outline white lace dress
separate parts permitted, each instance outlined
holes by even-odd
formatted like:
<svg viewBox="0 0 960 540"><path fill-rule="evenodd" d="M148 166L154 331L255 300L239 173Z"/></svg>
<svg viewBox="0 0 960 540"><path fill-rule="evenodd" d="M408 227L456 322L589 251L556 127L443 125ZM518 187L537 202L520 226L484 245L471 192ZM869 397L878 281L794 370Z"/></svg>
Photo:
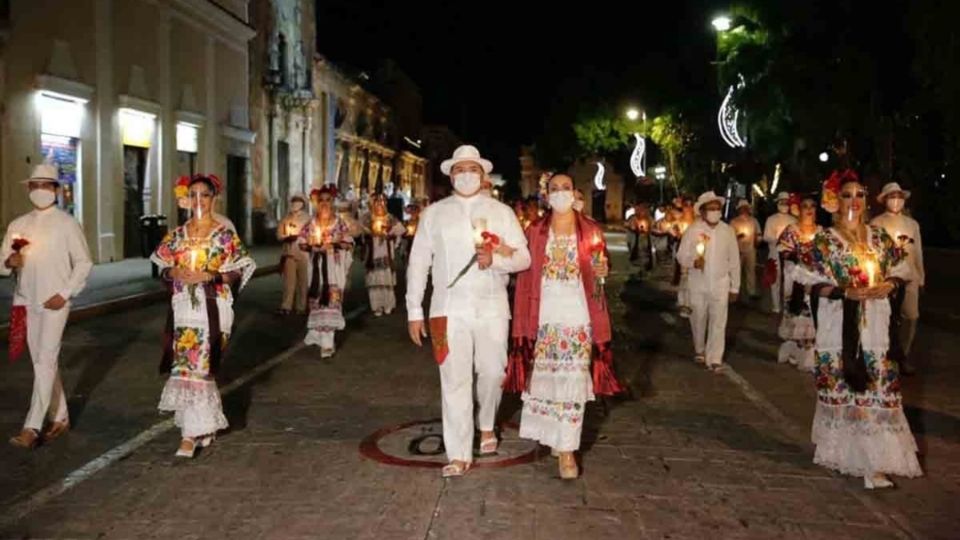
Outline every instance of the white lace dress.
<svg viewBox="0 0 960 540"><path fill-rule="evenodd" d="M173 282L171 302L173 315L172 366L158 406L158 410L174 412L176 425L181 428L182 436L190 438L210 435L229 426L223 413L221 399L211 364L211 334L204 288ZM184 225L167 235L150 259L161 268L191 267L219 273L238 272L241 277L236 286L239 291L254 274L255 264L235 232L223 226L211 232L207 239L190 238ZM225 351L234 319L232 287L225 283L211 287L215 295L221 333L221 348Z"/></svg>
<svg viewBox="0 0 960 540"><path fill-rule="evenodd" d="M543 267L538 331L534 354L534 363L529 390L522 395L523 403L520 427L520 437L535 440L558 451L574 451L579 449L586 402L594 399L591 374L592 335L586 297L579 270L576 236L555 236L551 230L547 246L547 259Z"/></svg>
<svg viewBox="0 0 960 540"><path fill-rule="evenodd" d="M863 357L870 380L864 392L855 392L845 380L842 361L844 316L843 301L820 298L817 313L815 378L818 398L812 430L812 441L816 446L814 462L845 474L860 476L881 473L912 477L923 475L916 455L917 446L902 408L898 365L888 356L891 307L887 299L865 301L860 330ZM843 287L854 286L863 274L860 259L871 254L875 257L878 273L877 281L890 277L911 278L909 265L904 264L904 253L882 229L870 226L865 246L851 246L831 228L816 235L811 249L794 269L794 279L805 285L829 284Z"/></svg>

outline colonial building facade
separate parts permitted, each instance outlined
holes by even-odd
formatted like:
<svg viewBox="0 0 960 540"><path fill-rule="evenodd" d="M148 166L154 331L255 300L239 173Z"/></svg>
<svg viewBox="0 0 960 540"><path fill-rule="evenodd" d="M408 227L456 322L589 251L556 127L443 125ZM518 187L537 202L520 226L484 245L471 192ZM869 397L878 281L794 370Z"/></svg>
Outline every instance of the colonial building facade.
<svg viewBox="0 0 960 540"><path fill-rule="evenodd" d="M0 154L0 220L4 225L31 208L20 184L34 165L45 161L58 165L65 190L60 204L81 222L96 261L105 262L141 256L139 221L144 214L177 215L171 186L178 175L201 171L218 174L226 182L226 210L240 228L244 226L243 214L235 212L233 201L245 199L250 188L248 159L255 134L250 130L248 110L248 43L256 34L248 22L248 0L9 0L0 38L0 97L4 108Z"/></svg>

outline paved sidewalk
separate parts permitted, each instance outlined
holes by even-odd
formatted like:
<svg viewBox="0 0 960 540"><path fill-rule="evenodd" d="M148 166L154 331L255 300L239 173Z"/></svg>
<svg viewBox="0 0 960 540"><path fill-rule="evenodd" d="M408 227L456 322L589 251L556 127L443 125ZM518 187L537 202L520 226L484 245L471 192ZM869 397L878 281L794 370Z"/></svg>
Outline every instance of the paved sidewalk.
<svg viewBox="0 0 960 540"><path fill-rule="evenodd" d="M151 275L151 264L148 259L136 258L118 262L95 265L89 277L85 288L72 302L73 315L80 311L96 306L101 306L122 300L150 298L156 299L162 297L157 295L164 292L164 286ZM275 271L280 258L280 247L272 245L251 247L250 251L257 264L259 273ZM0 306L11 306L14 282L11 278L0 281ZM9 320L9 310L0 308L0 327L5 327Z"/></svg>

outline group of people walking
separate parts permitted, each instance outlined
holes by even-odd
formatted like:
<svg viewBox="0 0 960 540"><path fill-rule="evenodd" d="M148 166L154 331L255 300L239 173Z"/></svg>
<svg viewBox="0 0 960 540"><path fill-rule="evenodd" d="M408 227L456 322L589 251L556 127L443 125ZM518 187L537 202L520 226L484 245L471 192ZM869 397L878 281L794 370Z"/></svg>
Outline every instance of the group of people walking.
<svg viewBox="0 0 960 540"><path fill-rule="evenodd" d="M327 358L335 353L335 333L345 327L342 305L354 256L363 261L371 311L378 317L396 309L396 247L407 238L406 306L409 338L419 347L428 336L440 372L443 437L448 460L443 477L464 476L477 456L498 451L497 411L504 391L521 393L520 435L552 449L561 478L578 477L577 457L587 402L622 391L612 368L612 332L604 285L610 262L601 226L581 212L572 178L559 173L547 181L545 213L525 213L523 226L514 210L494 199L484 187L493 166L473 146L461 146L440 168L452 183L453 194L413 214L412 227L389 214L385 198L373 197L367 217L355 221L339 211L337 189L329 184L291 199L290 212L278 227L284 288L280 314L306 314L305 340ZM779 357L813 373L818 395L812 434L818 464L862 477L868 489L893 485L886 475L920 476L917 448L902 408L898 379L915 335L919 289L924 283L920 227L902 212L910 193L895 184L886 185L878 198L887 211L867 224L866 189L851 170L827 180L822 194L778 195L778 211L761 230L746 200L736 203L738 216L728 224L721 219L725 198L709 191L679 207L667 227L639 207L630 224L645 233L671 236L682 294L681 307L690 318L695 361L714 371L722 371L728 307L745 287L747 296L756 296L756 245L765 241L771 255L763 273L784 342ZM223 186L215 175L182 177L174 188L181 207L190 209L190 218L166 236L151 257L170 293L161 368L168 376L157 408L173 413L183 437L175 455L189 458L228 426L216 381L231 334L234 300L252 276L256 266L234 229L213 213ZM0 250L0 273L17 275L11 326L11 356L29 347L35 370L34 392L24 429L10 442L29 449L69 431L69 418L58 370L60 343L72 299L82 288L93 265L78 222L56 207L57 170L44 164L25 181L34 210L10 224ZM818 206L834 216L829 228L817 224ZM422 308L428 284L433 287L428 316ZM645 248L652 258L657 246L647 243Z"/></svg>
<svg viewBox="0 0 960 540"><path fill-rule="evenodd" d="M720 219L726 200L710 191L701 195L693 206L698 218L684 230L674 255L684 277L678 294L689 309L695 361L716 372L722 371L728 307L742 291L755 298L756 248L762 242L768 245L769 257L763 271L764 286L769 287L773 313L779 314L777 332L783 341L777 358L813 375L818 397L812 431L816 463L844 473L863 477L867 489L892 487L889 475L916 477L922 474L916 454L917 447L903 412L899 377L914 370L908 360L918 317L918 292L925 282L919 225L902 211L910 193L895 183L886 184L876 199L886 210L868 223L867 190L852 170L838 172L825 182L821 194L778 194L777 213L768 218L762 232L748 201L737 202L737 216L727 224ZM830 227L817 224L819 208L832 216Z"/></svg>

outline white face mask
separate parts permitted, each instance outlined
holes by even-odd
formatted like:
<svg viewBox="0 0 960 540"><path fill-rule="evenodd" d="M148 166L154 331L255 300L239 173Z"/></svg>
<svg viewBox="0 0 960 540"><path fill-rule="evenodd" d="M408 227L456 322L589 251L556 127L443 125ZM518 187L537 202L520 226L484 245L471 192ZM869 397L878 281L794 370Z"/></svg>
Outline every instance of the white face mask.
<svg viewBox="0 0 960 540"><path fill-rule="evenodd" d="M574 202L573 191L564 190L566 191L557 191L549 193L548 198L548 202L551 208L558 213L565 214L571 210Z"/></svg>
<svg viewBox="0 0 960 540"><path fill-rule="evenodd" d="M905 199L893 198L888 198L886 201L886 206L888 210L894 213L898 213L902 211L904 207Z"/></svg>
<svg viewBox="0 0 960 540"><path fill-rule="evenodd" d="M453 177L454 183L454 189L460 194L466 196L471 196L478 192L481 182L481 178L480 174L473 172L458 173Z"/></svg>
<svg viewBox="0 0 960 540"><path fill-rule="evenodd" d="M708 210L705 214L705 219L710 225L716 224L720 221L722 213L720 210Z"/></svg>
<svg viewBox="0 0 960 540"><path fill-rule="evenodd" d="M574 200L573 204L572 206L574 210L578 212L582 212L584 208L584 201L580 200Z"/></svg>
<svg viewBox="0 0 960 540"><path fill-rule="evenodd" d="M784 214L789 212L789 205L786 203L778 203L777 208L780 213L784 213Z"/></svg>
<svg viewBox="0 0 960 540"><path fill-rule="evenodd" d="M34 189L29 192L29 199L36 208L40 209L44 209L52 205L56 200L56 193L45 189Z"/></svg>

